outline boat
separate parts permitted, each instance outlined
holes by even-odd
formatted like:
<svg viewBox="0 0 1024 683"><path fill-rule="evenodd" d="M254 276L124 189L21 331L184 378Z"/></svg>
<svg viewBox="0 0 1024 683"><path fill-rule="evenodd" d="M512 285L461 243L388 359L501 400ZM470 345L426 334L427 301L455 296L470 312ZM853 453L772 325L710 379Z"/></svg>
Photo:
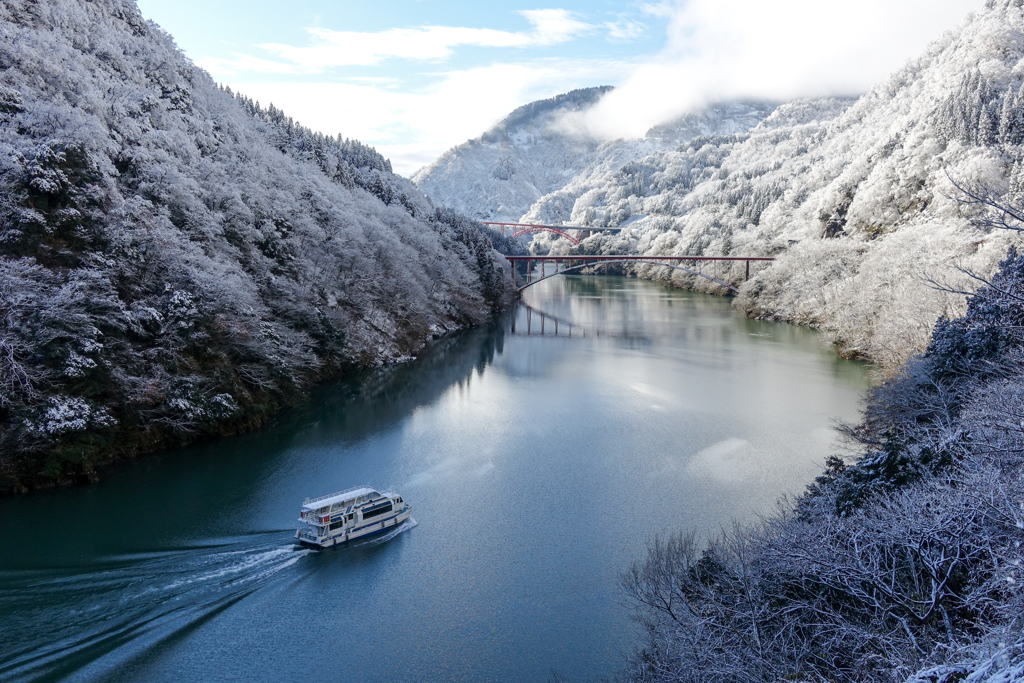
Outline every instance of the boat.
<svg viewBox="0 0 1024 683"><path fill-rule="evenodd" d="M378 534L398 526L410 517L412 508L400 495L393 493L381 493L368 486L361 486L317 498L307 498L301 508L298 527L295 537L301 545L317 548L324 548Z"/></svg>

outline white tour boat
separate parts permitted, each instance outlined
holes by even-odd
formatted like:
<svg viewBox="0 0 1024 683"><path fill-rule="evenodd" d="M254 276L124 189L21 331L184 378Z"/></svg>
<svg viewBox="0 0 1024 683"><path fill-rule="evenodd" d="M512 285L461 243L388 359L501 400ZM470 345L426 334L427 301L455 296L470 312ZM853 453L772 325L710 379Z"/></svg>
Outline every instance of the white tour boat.
<svg viewBox="0 0 1024 683"><path fill-rule="evenodd" d="M305 500L300 512L299 527L295 537L301 544L319 548L325 548L348 541L366 537L394 528L410 517L412 508L401 496L393 493L380 493L368 486L361 486L318 498Z"/></svg>

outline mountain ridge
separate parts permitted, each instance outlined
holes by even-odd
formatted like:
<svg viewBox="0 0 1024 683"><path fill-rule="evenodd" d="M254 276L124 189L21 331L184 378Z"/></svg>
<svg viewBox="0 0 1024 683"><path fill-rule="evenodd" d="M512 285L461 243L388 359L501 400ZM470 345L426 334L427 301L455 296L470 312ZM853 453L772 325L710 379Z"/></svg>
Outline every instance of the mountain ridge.
<svg viewBox="0 0 1024 683"><path fill-rule="evenodd" d="M436 203L450 207L480 220L519 221L536 201L563 188L581 175L615 163L624 163L671 147L698 135L740 132L754 125L775 108L775 103L745 102L709 107L702 111L682 116L653 128L640 140L602 140L590 135L571 117L594 105L612 87L603 86L578 90L523 105L481 135L455 147L412 176L413 183Z"/></svg>
<svg viewBox="0 0 1024 683"><path fill-rule="evenodd" d="M272 107L264 108L219 86L177 49L169 35L143 18L130 0L9 0L0 11L0 488L94 477L94 462L256 426L282 404L301 400L310 382L353 369L411 357L430 339L482 320L509 297L510 275L491 234L474 221L434 207L377 152L357 142L315 134Z"/></svg>

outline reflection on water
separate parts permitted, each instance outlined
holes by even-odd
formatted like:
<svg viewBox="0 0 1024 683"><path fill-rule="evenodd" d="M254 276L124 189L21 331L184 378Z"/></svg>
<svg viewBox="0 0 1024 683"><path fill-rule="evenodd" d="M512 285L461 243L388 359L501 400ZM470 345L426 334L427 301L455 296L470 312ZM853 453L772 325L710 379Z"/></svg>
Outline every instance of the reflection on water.
<svg viewBox="0 0 1024 683"><path fill-rule="evenodd" d="M834 358L809 330L743 319L723 300L634 280L575 276L547 281L525 292L525 304L477 329L440 341L418 360L317 389L309 404L283 414L257 433L154 456L108 473L99 485L0 500L0 680L287 680L291 679L459 681L544 680L553 667L568 680L586 680L613 672L636 635L616 589L616 577L653 534L690 526L710 534L721 525L768 510L782 493L797 492L815 475L832 444L831 420L854 418L865 382L863 366ZM365 483L398 491L414 505L414 517L395 537L321 553L293 546L294 519L303 498Z"/></svg>

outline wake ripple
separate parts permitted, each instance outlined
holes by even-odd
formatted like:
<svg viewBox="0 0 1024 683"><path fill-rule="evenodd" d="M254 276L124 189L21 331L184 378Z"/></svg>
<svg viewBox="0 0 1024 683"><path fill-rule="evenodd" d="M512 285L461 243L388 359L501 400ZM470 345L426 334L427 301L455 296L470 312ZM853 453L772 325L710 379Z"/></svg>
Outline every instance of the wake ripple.
<svg viewBox="0 0 1024 683"><path fill-rule="evenodd" d="M354 547L370 547L382 544L390 540L400 534L417 526L418 524L414 518L410 517L408 519L388 533L382 536L369 538L364 541L352 543Z"/></svg>
<svg viewBox="0 0 1024 683"><path fill-rule="evenodd" d="M66 677L89 678L100 668L107 670L113 665L128 660L183 629L196 626L259 588L315 550L301 549L277 532L238 539L225 546L187 549L107 559L104 569L79 571L83 569L0 573L0 613L4 614L0 656L0 681L23 681ZM402 531L400 526L389 537Z"/></svg>

